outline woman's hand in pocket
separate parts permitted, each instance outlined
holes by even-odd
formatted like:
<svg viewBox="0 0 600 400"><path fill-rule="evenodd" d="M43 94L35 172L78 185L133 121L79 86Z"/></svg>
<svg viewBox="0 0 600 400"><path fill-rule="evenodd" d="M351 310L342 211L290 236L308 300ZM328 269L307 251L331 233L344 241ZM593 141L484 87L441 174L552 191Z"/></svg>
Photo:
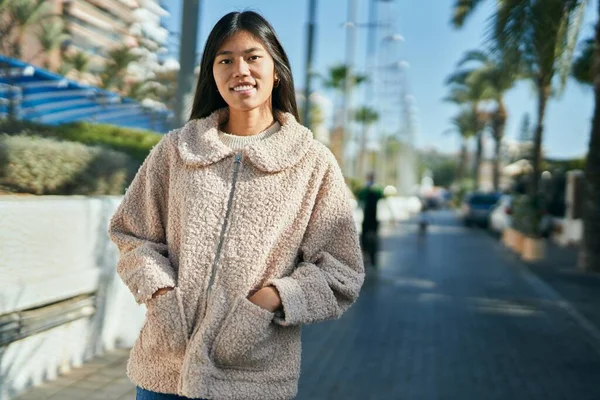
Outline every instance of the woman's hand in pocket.
<svg viewBox="0 0 600 400"><path fill-rule="evenodd" d="M249 301L268 311L273 312L277 311L282 305L280 296L276 288L272 286L268 286L263 288L262 288L248 298Z"/></svg>

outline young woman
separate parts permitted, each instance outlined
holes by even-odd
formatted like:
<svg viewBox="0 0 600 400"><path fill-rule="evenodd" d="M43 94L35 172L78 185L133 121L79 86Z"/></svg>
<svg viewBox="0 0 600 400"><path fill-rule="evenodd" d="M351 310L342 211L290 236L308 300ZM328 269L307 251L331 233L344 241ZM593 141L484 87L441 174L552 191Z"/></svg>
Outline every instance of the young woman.
<svg viewBox="0 0 600 400"><path fill-rule="evenodd" d="M130 354L127 374L138 387L138 399L179 399L183 398L224 399L289 399L296 395L300 368L300 330L303 325L340 316L357 298L365 275L358 237L342 174L330 150L312 138L311 132L299 124L290 63L269 22L254 12L236 12L225 15L211 31L205 48L190 121L182 128L167 134L149 155L128 190L110 225L110 237L121 250L117 271L138 302L147 305L147 319Z"/></svg>

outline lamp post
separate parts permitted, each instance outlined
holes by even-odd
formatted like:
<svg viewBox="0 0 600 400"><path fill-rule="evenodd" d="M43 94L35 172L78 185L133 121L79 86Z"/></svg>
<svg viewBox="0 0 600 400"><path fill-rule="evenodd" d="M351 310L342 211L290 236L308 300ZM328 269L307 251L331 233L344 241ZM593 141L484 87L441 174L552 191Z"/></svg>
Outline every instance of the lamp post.
<svg viewBox="0 0 600 400"><path fill-rule="evenodd" d="M193 101L194 89L194 70L196 62L197 35L199 24L199 13L202 0L183 0L181 30L181 37L179 57L180 68L178 76L175 103L175 116L174 121L175 127L179 127L183 126L189 117L189 108Z"/></svg>
<svg viewBox="0 0 600 400"><path fill-rule="evenodd" d="M348 9L347 20L344 25L346 29L346 70L343 104L343 118L342 141L343 152L342 157L342 170L345 175L354 175L349 162L347 151L346 141L350 138L351 109L352 103L351 99L352 89L354 83L353 72L355 53L356 27L356 16L357 0L348 0Z"/></svg>
<svg viewBox="0 0 600 400"><path fill-rule="evenodd" d="M381 154L379 158L379 176L378 180L384 185L388 184L387 179L387 138L381 126L382 118L378 122L379 129L378 136ZM381 48L385 44L401 43L405 41L404 37L399 32L382 37L380 44ZM384 69L384 71L396 68L397 64L393 66L389 60L389 52L385 52L386 56L383 61L383 68L377 68L376 70ZM384 80L387 75L388 74L384 74ZM377 84L377 79L373 81Z"/></svg>
<svg viewBox="0 0 600 400"><path fill-rule="evenodd" d="M306 66L305 102L303 116L304 125L311 129L310 112L310 102L311 82L313 73L312 68L312 64L314 49L314 34L316 22L316 12L317 0L309 0L309 19L307 29L307 43Z"/></svg>

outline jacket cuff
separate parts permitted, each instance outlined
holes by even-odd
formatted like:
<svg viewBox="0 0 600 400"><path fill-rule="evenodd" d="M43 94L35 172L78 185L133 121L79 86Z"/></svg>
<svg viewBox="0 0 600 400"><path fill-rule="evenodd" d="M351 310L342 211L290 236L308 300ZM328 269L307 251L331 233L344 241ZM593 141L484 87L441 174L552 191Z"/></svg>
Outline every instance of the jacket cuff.
<svg viewBox="0 0 600 400"><path fill-rule="evenodd" d="M303 291L296 279L289 277L283 277L285 278L274 279L267 282L266 286L272 285L276 288L281 299L283 311L282 313L276 311L273 322L280 325L285 326L295 325L299 324L306 319L307 311L307 305L305 296Z"/></svg>
<svg viewBox="0 0 600 400"><path fill-rule="evenodd" d="M135 273L131 275L128 279L124 280L126 284L134 296L135 300L139 304L145 303L152 298L152 295L159 289L167 287L176 287L176 281L174 275L170 272L158 267L156 268L142 267L137 269Z"/></svg>

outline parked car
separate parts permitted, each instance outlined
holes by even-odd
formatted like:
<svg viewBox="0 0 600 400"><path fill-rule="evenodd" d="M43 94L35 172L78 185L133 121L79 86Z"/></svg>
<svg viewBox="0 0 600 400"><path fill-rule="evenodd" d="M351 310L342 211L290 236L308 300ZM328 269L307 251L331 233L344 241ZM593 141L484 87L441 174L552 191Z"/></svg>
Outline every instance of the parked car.
<svg viewBox="0 0 600 400"><path fill-rule="evenodd" d="M492 231L496 233L501 234L507 227L511 226L512 220L512 205L513 197L509 195L502 195L492 210L489 217L489 226Z"/></svg>
<svg viewBox="0 0 600 400"><path fill-rule="evenodd" d="M493 208L496 204L500 196L496 193L490 193L474 192L465 196L461 209L464 224L467 226L475 225L484 226L488 226L489 217Z"/></svg>

